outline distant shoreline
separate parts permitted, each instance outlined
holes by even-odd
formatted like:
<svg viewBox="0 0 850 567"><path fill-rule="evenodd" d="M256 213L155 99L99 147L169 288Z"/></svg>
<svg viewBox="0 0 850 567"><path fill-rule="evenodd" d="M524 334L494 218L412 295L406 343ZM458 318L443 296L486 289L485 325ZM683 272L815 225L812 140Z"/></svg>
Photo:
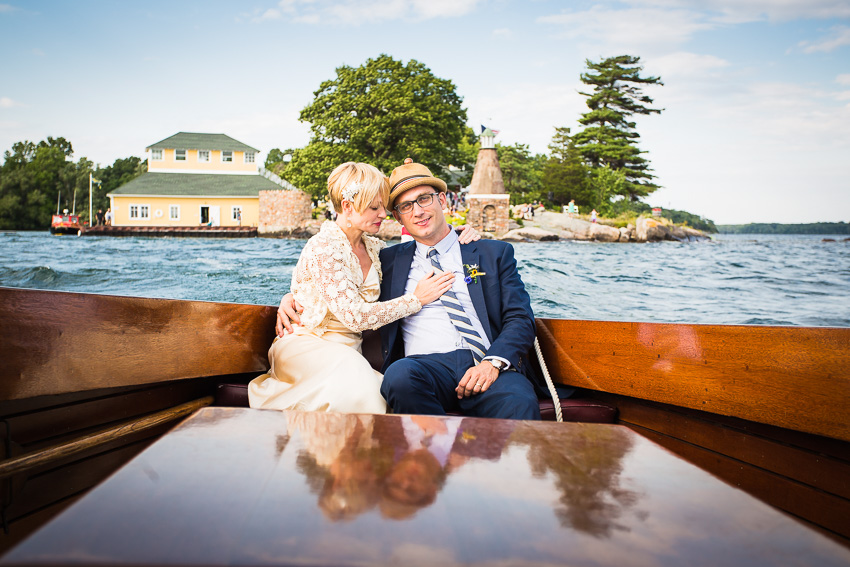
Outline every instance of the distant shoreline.
<svg viewBox="0 0 850 567"><path fill-rule="evenodd" d="M801 234L824 235L850 235L850 223L840 222L820 222L816 223L782 224L784 223L756 223L729 225L716 224L718 232L722 234Z"/></svg>

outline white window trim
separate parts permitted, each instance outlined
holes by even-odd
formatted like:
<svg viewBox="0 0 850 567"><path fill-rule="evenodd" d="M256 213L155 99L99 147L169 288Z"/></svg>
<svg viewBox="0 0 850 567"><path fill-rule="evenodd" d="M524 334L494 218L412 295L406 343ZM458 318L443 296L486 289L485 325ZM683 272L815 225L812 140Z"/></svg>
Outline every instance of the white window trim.
<svg viewBox="0 0 850 567"><path fill-rule="evenodd" d="M240 215L244 215L244 211L241 205L235 205L231 206L231 220L236 221L238 221L242 219L237 219L236 214L236 210L240 211Z"/></svg>
<svg viewBox="0 0 850 567"><path fill-rule="evenodd" d="M175 147L174 152L174 161L181 161L185 162L188 161L188 151L187 149L176 149ZM181 150L184 152L184 159L178 159L177 154L178 156L178 151L182 151Z"/></svg>
<svg viewBox="0 0 850 567"><path fill-rule="evenodd" d="M164 150L160 148L161 149L151 149L151 161L163 161L164 159ZM159 156L157 159L155 152L159 152Z"/></svg>
<svg viewBox="0 0 850 567"><path fill-rule="evenodd" d="M250 151L246 151L244 152L243 153L243 163L255 163L256 159L256 152ZM249 153L251 156L251 161L248 160Z"/></svg>
<svg viewBox="0 0 850 567"><path fill-rule="evenodd" d="M233 163L233 153L235 152L231 151L221 150L221 162L224 163ZM230 160L225 160L225 155L226 151L230 153Z"/></svg>
<svg viewBox="0 0 850 567"><path fill-rule="evenodd" d="M197 161L200 163L209 163L211 160L211 150L198 150L197 157ZM207 159L202 161L201 157L201 152L206 152L207 154Z"/></svg>
<svg viewBox="0 0 850 567"><path fill-rule="evenodd" d="M180 205L172 204L171 204L167 207L169 207L169 215L168 219L171 221L180 221L181 219L181 209ZM176 217L172 217L171 213L172 209L172 208L176 208L177 213Z"/></svg>
<svg viewBox="0 0 850 567"><path fill-rule="evenodd" d="M130 220L150 220L151 216L151 205L144 203L130 203L128 206L129 216ZM133 217L133 207L137 207L137 215ZM143 207L147 207L147 215L143 217Z"/></svg>

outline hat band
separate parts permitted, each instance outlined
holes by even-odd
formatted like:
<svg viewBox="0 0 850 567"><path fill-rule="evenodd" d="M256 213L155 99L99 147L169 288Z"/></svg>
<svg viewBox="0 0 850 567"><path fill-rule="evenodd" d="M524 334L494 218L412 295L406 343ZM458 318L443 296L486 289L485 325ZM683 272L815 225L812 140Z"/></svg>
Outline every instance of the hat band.
<svg viewBox="0 0 850 567"><path fill-rule="evenodd" d="M400 180L391 188L391 192L395 190L398 186L405 182L411 179L422 178L427 178L432 176L426 175L412 175L414 176L409 176L404 178Z"/></svg>

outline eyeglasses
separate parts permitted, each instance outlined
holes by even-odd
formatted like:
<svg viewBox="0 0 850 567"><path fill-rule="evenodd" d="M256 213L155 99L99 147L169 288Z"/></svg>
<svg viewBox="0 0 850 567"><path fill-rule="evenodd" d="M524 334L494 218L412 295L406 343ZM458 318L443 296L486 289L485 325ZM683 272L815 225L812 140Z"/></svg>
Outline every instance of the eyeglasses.
<svg viewBox="0 0 850 567"><path fill-rule="evenodd" d="M408 201L397 204L393 209L402 215L410 213L414 207L414 203L418 204L423 209L429 206L433 203L433 200L437 193L427 193L419 196L413 201Z"/></svg>

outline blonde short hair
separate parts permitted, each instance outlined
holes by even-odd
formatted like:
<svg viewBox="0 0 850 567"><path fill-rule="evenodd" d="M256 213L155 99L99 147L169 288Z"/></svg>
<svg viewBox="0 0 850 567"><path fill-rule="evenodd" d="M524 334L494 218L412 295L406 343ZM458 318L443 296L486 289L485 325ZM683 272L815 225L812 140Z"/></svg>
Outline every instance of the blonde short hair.
<svg viewBox="0 0 850 567"><path fill-rule="evenodd" d="M333 170L328 179L328 193L336 211L342 212L343 191L351 185L357 183L361 185L360 189L354 197L352 201L354 208L358 213L362 213L370 204L376 195L380 195L383 205L387 207L389 195L389 179L375 167L365 163L347 162L338 166Z"/></svg>

